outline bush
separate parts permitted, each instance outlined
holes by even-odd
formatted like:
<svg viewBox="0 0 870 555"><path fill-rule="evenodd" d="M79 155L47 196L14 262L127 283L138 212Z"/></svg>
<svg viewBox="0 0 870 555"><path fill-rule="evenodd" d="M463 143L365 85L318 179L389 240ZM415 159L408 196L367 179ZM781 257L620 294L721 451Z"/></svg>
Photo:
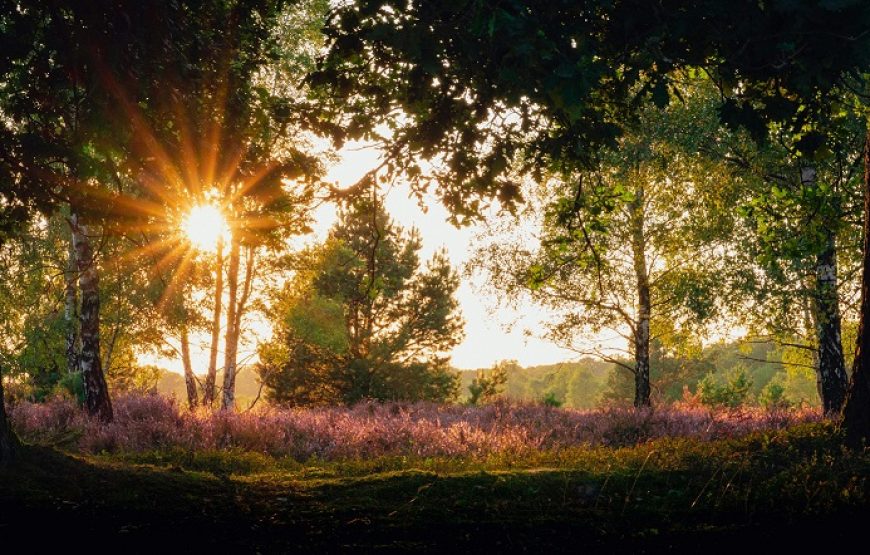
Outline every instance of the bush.
<svg viewBox="0 0 870 555"><path fill-rule="evenodd" d="M769 409L785 409L791 406L791 402L787 399L785 386L777 380L772 380L763 389L759 397L759 403L763 406Z"/></svg>
<svg viewBox="0 0 870 555"><path fill-rule="evenodd" d="M747 402L752 385L752 381L748 376L745 369L741 367L734 370L727 377L725 383L720 383L712 373L708 373L701 381L698 386L698 393L703 404L713 407L737 408Z"/></svg>
<svg viewBox="0 0 870 555"><path fill-rule="evenodd" d="M469 386L470 397L467 404L476 405L492 401L501 393L508 379L507 372L507 367L513 363L507 361L503 361L494 365L492 369L488 372L482 370L478 371L477 375Z"/></svg>
<svg viewBox="0 0 870 555"><path fill-rule="evenodd" d="M56 393L62 396L66 396L75 400L78 404L83 405L85 401L84 384L81 372L66 373L59 381L56 388Z"/></svg>
<svg viewBox="0 0 870 555"><path fill-rule="evenodd" d="M557 398L555 392L551 391L546 393L544 397L540 401L543 405L551 407L558 408L563 405L563 401Z"/></svg>

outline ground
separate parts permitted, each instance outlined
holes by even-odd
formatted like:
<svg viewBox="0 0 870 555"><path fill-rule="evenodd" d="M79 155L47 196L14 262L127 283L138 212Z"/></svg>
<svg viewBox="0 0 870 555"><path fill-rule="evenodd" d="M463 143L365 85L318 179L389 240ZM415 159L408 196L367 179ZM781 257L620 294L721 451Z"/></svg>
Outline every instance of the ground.
<svg viewBox="0 0 870 555"><path fill-rule="evenodd" d="M215 550L226 552L277 553L303 548L320 552L445 552L494 550L504 552L732 552L736 549L807 548L831 539L837 545L862 532L870 512L870 455L845 451L839 446L840 434L831 424L812 424L774 433L757 433L743 438L710 442L666 439L623 449L604 448L564 450L514 459L504 455L487 460L386 458L368 461L300 462L247 452L203 452L161 451L135 454L80 455L42 446L26 446L15 465L0 472L0 540L23 540L38 551L94 540L97 552L121 550L125 552Z"/></svg>

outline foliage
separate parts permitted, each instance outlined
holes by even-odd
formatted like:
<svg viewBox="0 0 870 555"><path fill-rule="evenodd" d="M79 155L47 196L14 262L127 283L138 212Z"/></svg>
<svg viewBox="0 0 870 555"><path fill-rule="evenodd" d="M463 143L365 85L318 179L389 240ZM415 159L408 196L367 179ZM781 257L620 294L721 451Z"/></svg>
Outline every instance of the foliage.
<svg viewBox="0 0 870 555"><path fill-rule="evenodd" d="M785 389L783 405L819 407L815 373L812 369L797 365L788 358L791 350L764 342L724 343L708 345L698 353L688 355L672 354L653 347L653 397L657 404L684 403L684 390L693 397L702 379L709 374L716 376L728 376L743 368L752 386L744 403L749 406L757 403L765 407L766 390L770 384L780 385ZM612 364L589 358L581 358L577 361L548 365L510 368L503 395L511 401L532 403L540 401L550 392L568 408L585 409L630 406L633 394L633 376ZM462 387L466 392L478 373L489 371L482 369L475 371L460 371ZM469 398L467 394L459 399L466 402Z"/></svg>
<svg viewBox="0 0 870 555"><path fill-rule="evenodd" d="M553 391L548 391L545 395L540 401L544 406L550 407L557 408L561 407L564 403L564 401L560 400Z"/></svg>
<svg viewBox="0 0 870 555"><path fill-rule="evenodd" d="M53 393L58 394L62 397L67 397L76 401L76 403L83 406L85 399L84 383L80 371L63 375L58 382Z"/></svg>
<svg viewBox="0 0 870 555"><path fill-rule="evenodd" d="M863 32L870 17L870 8L860 1L807 3L703 0L689 4L640 1L603 4L595 1L537 3L520 0L505 2L490 0L472 3L431 2L388 4L372 0L343 4L332 13L327 26L329 52L312 81L331 92L334 111L344 114L346 124L333 131L339 140L377 136L379 128L391 129L393 168L406 174L419 188L431 185L430 172L422 171L420 159L442 161L436 177L440 195L459 217L479 212L481 197L513 202L519 193L508 173L517 159L522 173L558 166L573 168L594 162L600 147L613 146L623 124L634 117L636 108L647 104L666 105L676 69L702 69L712 75L726 101L719 114L730 125L746 127L763 137L770 121L802 132L800 147L808 153L817 148L835 86L848 77L858 77L870 60L869 39Z"/></svg>
<svg viewBox="0 0 870 555"><path fill-rule="evenodd" d="M155 391L163 370L157 366L151 365L140 365L132 361L129 364L121 368L116 367L115 372L107 372L107 379L112 390L117 393L123 393L136 392L143 393Z"/></svg>
<svg viewBox="0 0 870 555"><path fill-rule="evenodd" d="M458 383L455 374L449 369L447 352L461 340L463 324L454 295L459 281L443 252L438 253L422 268L418 257L422 242L416 229L409 232L393 224L380 205L361 200L344 210L325 243L294 256L297 274L282 290L272 311L277 339L261 347L259 372L272 401L295 404L353 403L362 399L444 400L454 397Z"/></svg>
<svg viewBox="0 0 870 555"><path fill-rule="evenodd" d="M752 382L744 368L740 367L733 370L725 378L724 382L713 374L708 374L699 382L698 391L702 402L708 406L732 408L736 408L746 403L752 386Z"/></svg>
<svg viewBox="0 0 870 555"><path fill-rule="evenodd" d="M759 404L769 409L787 408L791 405L786 397L786 390L779 380L771 380L764 388L759 396Z"/></svg>

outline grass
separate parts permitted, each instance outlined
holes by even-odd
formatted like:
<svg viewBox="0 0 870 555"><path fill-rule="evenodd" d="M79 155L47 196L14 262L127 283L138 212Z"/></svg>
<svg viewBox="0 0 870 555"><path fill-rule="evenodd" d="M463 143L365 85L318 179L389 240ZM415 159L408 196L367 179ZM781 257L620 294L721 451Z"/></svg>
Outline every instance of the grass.
<svg viewBox="0 0 870 555"><path fill-rule="evenodd" d="M707 552L726 552L763 539L803 548L830 535L847 536L870 512L870 455L841 450L839 433L831 423L811 423L773 432L759 432L735 439L704 441L693 438L660 439L627 448L580 447L512 455L503 452L489 457L427 457L387 456L365 460L298 460L239 450L189 451L178 449L91 455L63 452L49 447L29 446L15 467L0 472L0 536L33 534L43 542L76 542L85 532L101 539L100 547L141 551L152 549L283 552L298 548L326 551L467 551L493 548L503 551L576 551L583 546L594 551L693 551L701 544ZM53 530L50 536L32 530Z"/></svg>

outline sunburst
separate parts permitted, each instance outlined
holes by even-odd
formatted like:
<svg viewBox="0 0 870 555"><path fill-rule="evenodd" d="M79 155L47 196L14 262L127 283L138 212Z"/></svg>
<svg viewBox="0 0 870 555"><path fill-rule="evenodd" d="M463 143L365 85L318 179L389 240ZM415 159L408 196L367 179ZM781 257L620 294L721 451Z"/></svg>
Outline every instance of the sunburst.
<svg viewBox="0 0 870 555"><path fill-rule="evenodd" d="M198 250L207 253L216 253L219 243L226 242L230 235L230 231L225 217L220 208L214 204L200 204L192 207L183 218L181 224L181 230L189 243Z"/></svg>

